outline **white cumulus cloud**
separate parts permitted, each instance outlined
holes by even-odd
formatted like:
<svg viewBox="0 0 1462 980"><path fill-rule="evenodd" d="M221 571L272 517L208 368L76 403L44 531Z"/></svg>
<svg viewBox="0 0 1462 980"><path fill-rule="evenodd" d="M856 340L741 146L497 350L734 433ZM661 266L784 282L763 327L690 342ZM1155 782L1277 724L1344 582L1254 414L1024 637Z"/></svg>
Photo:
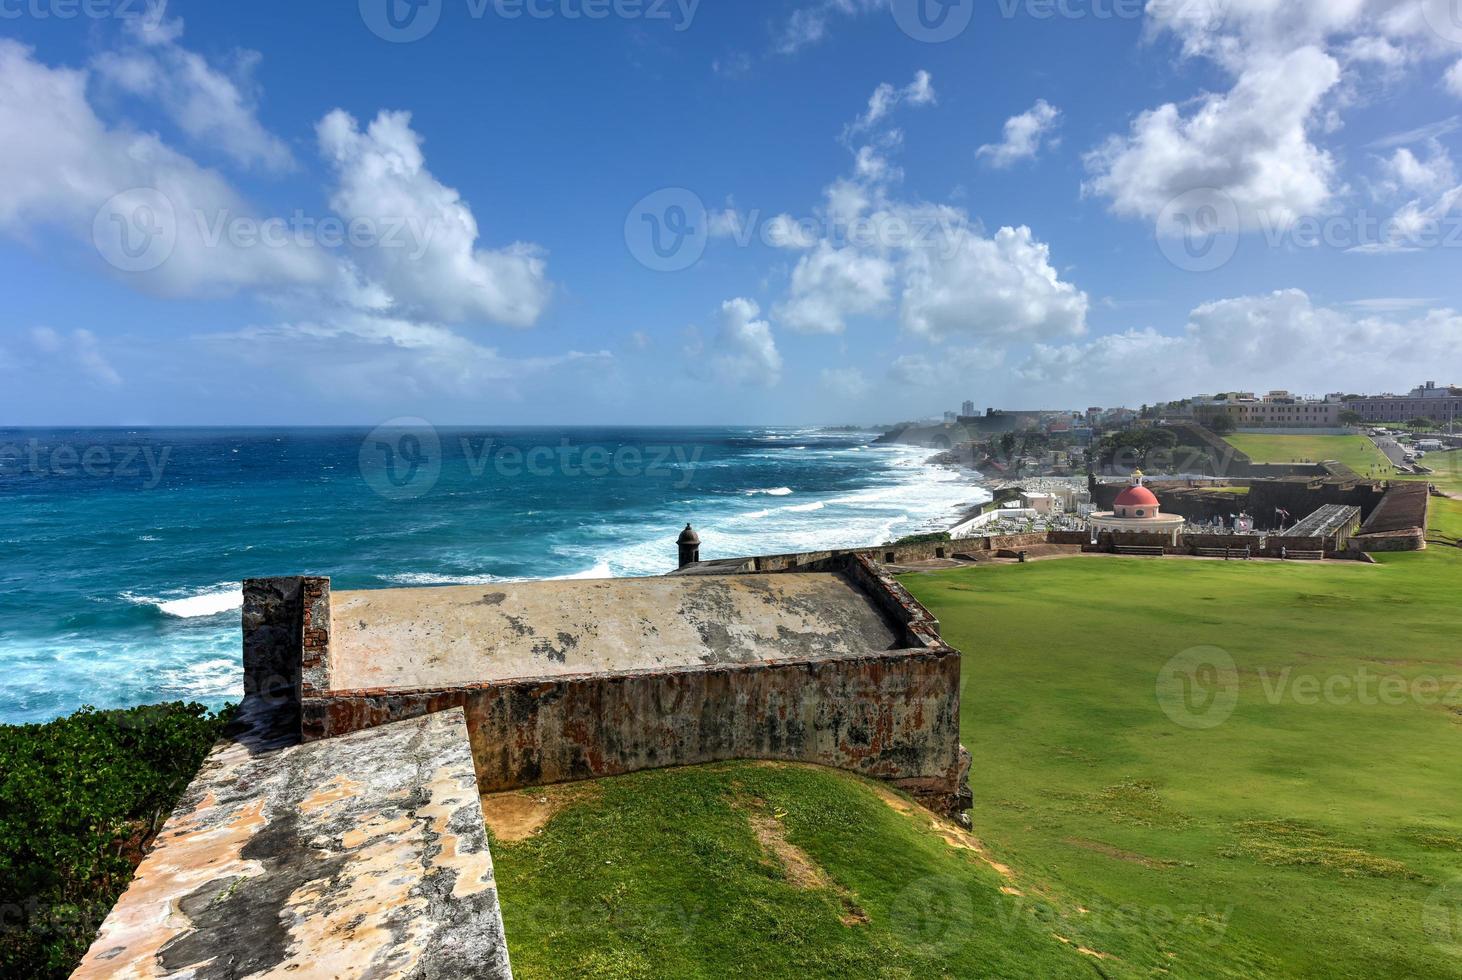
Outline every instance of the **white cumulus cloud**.
<svg viewBox="0 0 1462 980"><path fill-rule="evenodd" d="M895 317L906 333L935 343L961 337L966 344L997 337L1014 342L1071 338L1085 333L1089 299L1083 291L1063 280L1051 262L1050 249L1027 227L1002 227L991 236L983 232L964 210L951 206L909 202L895 192L904 174L888 157L902 145L895 132L874 133L865 145L851 145L852 173L830 182L814 220L798 221L779 215L768 244L804 252L792 269L785 296L772 306L771 315L778 325L803 333L843 334L854 317ZM876 94L863 121L886 118L887 99ZM926 90L920 78L910 90Z"/></svg>
<svg viewBox="0 0 1462 980"><path fill-rule="evenodd" d="M934 247L911 249L906 258L902 321L908 332L937 340L961 335L973 337L1002 337L1014 340L1077 336L1085 332L1089 298L1083 291L1062 280L1050 261L1050 247L1036 240L1028 227L1003 227L988 239L963 226L947 233Z"/></svg>
<svg viewBox="0 0 1462 980"><path fill-rule="evenodd" d="M802 49L819 43L826 38L834 20L871 12L886 7L888 0L811 0L796 8L778 27L774 40L774 48L779 54L790 55L796 53Z"/></svg>
<svg viewBox="0 0 1462 980"><path fill-rule="evenodd" d="M1436 364L1455 363L1455 352L1462 343L1462 315L1447 309L1419 311L1397 305L1379 312L1366 307L1318 307L1304 291L1291 289L1206 303L1190 312L1185 330L1173 337L1149 329L1104 336L1086 343L1057 346L1039 345L1016 373L1024 383L1086 399L1125 399L1133 403L1192 395L1199 389L1227 388L1262 390L1272 388L1317 392L1404 387L1434 374Z"/></svg>
<svg viewBox="0 0 1462 980"><path fill-rule="evenodd" d="M719 328L711 351L709 365L720 380L733 385L772 387L780 381L783 364L781 355L777 348L770 324L760 317L760 305L746 297L727 300L721 307Z"/></svg>
<svg viewBox="0 0 1462 980"><path fill-rule="evenodd" d="M787 299L775 308L774 313L778 320L794 330L811 333L842 333L846 328L846 317L876 313L884 309L891 297L891 284L895 271L891 263L881 255L851 247L836 248L824 240L800 259L793 272Z"/></svg>
<svg viewBox="0 0 1462 980"><path fill-rule="evenodd" d="M37 229L60 229L91 248L99 214L105 220L104 206L116 195L141 188L160 193L166 200L168 213L155 218L176 229L176 241L167 260L158 268L134 275L137 284L164 295L224 295L240 288L267 287L283 291L303 287L335 286L343 274L334 259L320 250L285 241L277 247L241 247L230 236L215 237L213 231L233 219L257 216L255 211L218 172L203 167L152 135L103 123L86 98L87 72L48 66L36 60L31 50L13 41L0 39L0 166L0 230L27 241Z"/></svg>
<svg viewBox="0 0 1462 980"><path fill-rule="evenodd" d="M476 216L457 191L441 183L426 166L419 135L411 129L409 113L383 111L364 129L344 110L334 110L318 124L320 149L335 171L338 181L330 205L344 219L374 223L386 235L394 228L402 235L400 247L374 247L356 256L365 271L384 285L401 309L413 315L454 322L481 319L522 327L534 325L547 306L551 293L543 250L534 244L516 243L500 249L478 248L480 234Z"/></svg>
<svg viewBox="0 0 1462 980"><path fill-rule="evenodd" d="M926 106L934 104L938 99L932 83L932 76L928 71L920 70L910 84L900 89L888 83L880 84L870 98L866 111L851 124L850 133L866 131L879 123L887 117L902 103L914 106Z"/></svg>
<svg viewBox="0 0 1462 980"><path fill-rule="evenodd" d="M1170 103L1138 115L1127 135L1113 137L1086 157L1091 176L1086 191L1109 199L1113 211L1124 216L1156 219L1173 200L1196 190L1217 192L1234 201L1243 229L1288 225L1299 217L1321 213L1336 192L1335 163L1331 154L1310 140L1322 100L1340 80L1339 64L1322 50L1310 46L1273 59L1260 59L1244 71L1228 93L1205 95L1192 112Z"/></svg>
<svg viewBox="0 0 1462 980"><path fill-rule="evenodd" d="M201 56L175 43L183 24L173 20L177 30L167 33L137 29L130 32L135 42L119 50L104 52L93 61L99 77L122 91L155 100L190 138L198 143L220 151L243 166L257 165L278 172L295 168L295 160L287 145L264 127L258 118L258 89L252 75L262 57L255 51L236 52L229 73L214 67Z"/></svg>
<svg viewBox="0 0 1462 980"><path fill-rule="evenodd" d="M1035 158L1059 122L1062 112L1041 98L1030 110L1010 118L1004 125L1003 142L996 144L988 144L979 148L976 155L987 159L996 168L1007 168L1018 162Z"/></svg>

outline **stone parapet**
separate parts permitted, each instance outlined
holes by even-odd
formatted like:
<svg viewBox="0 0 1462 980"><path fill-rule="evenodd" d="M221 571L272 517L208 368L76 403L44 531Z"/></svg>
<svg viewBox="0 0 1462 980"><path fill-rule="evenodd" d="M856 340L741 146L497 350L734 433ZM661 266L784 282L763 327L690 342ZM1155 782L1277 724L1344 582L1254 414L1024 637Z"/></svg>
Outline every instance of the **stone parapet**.
<svg viewBox="0 0 1462 980"><path fill-rule="evenodd" d="M959 818L970 800L959 740L960 654L942 641L938 621L876 562L857 554L824 558L781 573L718 581L702 578L493 586L494 590L390 590L334 596L343 633L331 634L332 596L326 579L258 580L246 584L246 619L256 624L245 660L289 673L284 647L293 642L299 735L306 742L322 741L455 709L465 713L479 784L485 793L611 776L647 769L743 759L814 763L890 781L946 815ZM363 687L348 680L386 678L386 686Z"/></svg>
<svg viewBox="0 0 1462 980"><path fill-rule="evenodd" d="M250 701L247 724L213 749L74 974L74 980L153 978L372 977L376 978L467 977L507 980L512 976L463 712L448 712L315 745L291 745L273 726L279 718ZM286 608L294 591L284 587L267 606Z"/></svg>

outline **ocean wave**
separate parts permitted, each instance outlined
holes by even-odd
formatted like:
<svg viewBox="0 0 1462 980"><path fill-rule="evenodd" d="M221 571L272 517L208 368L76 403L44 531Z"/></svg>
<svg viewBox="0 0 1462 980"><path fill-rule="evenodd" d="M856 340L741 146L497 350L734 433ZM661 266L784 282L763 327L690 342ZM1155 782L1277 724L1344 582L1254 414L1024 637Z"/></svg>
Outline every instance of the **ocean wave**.
<svg viewBox="0 0 1462 980"><path fill-rule="evenodd" d="M776 487L778 488L745 490L741 492L748 496L763 495L780 497L792 495L794 492L790 487Z"/></svg>
<svg viewBox="0 0 1462 980"><path fill-rule="evenodd" d="M608 579L615 577L614 573L607 559L601 559L592 568L582 572L552 577L546 581L568 581Z"/></svg>
<svg viewBox="0 0 1462 980"><path fill-rule="evenodd" d="M163 689L186 698L220 698L235 697L242 693L242 673L240 663L235 659L218 658L186 665L180 668L163 672L161 678Z"/></svg>
<svg viewBox="0 0 1462 980"><path fill-rule="evenodd" d="M206 591L178 598L168 599L123 593L122 598L137 605L152 607L169 617L181 619L191 619L215 616L241 609L243 604L243 592L240 586L223 584L215 586Z"/></svg>

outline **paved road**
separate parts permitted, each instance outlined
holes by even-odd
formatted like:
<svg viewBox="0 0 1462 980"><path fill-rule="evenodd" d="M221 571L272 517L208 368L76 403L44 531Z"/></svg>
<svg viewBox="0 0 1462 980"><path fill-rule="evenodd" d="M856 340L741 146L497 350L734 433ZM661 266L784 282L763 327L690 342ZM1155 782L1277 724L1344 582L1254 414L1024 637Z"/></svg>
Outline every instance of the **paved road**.
<svg viewBox="0 0 1462 980"><path fill-rule="evenodd" d="M1372 441L1387 457L1393 464L1399 467L1407 466L1405 458L1405 450L1393 437L1372 437Z"/></svg>

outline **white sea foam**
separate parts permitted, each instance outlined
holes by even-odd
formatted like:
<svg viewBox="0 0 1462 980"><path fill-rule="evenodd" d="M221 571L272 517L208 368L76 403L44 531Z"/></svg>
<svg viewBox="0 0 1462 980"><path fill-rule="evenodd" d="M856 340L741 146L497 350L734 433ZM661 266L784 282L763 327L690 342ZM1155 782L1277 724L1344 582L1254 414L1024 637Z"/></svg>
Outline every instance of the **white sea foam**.
<svg viewBox="0 0 1462 980"><path fill-rule="evenodd" d="M456 575L422 572L410 572L379 576L383 581L396 585L411 587L490 585L512 580L490 574Z"/></svg>
<svg viewBox="0 0 1462 980"><path fill-rule="evenodd" d="M871 546L914 533L946 529L963 516L965 508L991 500L989 493L969 483L967 477L945 468L925 464L930 451L912 447L852 447L832 453L865 451L858 464L869 468L870 485L851 492L799 493L798 504L740 509L725 501L689 500L678 503L662 522L658 516L607 540L560 546L559 553L568 559L595 563L598 567L591 577L598 577L606 570L617 576L658 576L673 569L676 556L673 537L663 529L691 519L702 539L701 555L706 559ZM742 491L745 497L788 496L787 492Z"/></svg>
<svg viewBox="0 0 1462 980"><path fill-rule="evenodd" d="M778 487L778 488L746 490L742 492L747 496L764 495L778 497L792 495L794 491L788 487Z"/></svg>
<svg viewBox="0 0 1462 980"><path fill-rule="evenodd" d="M237 585L220 584L206 591L178 598L168 599L123 593L121 597L134 604L151 606L168 616L181 619L193 619L219 615L243 608L243 589Z"/></svg>
<svg viewBox="0 0 1462 980"><path fill-rule="evenodd" d="M591 568L575 573L549 577L539 576L500 576L488 574L458 575L418 572L413 572L379 576L382 580L391 584L410 587L454 586L468 586L516 583L530 581L563 581L613 578L616 574L606 559L596 560Z"/></svg>
<svg viewBox="0 0 1462 980"><path fill-rule="evenodd" d="M615 577L615 573L607 559L598 561L592 568L582 572L549 578L548 581L566 581L607 579Z"/></svg>
<svg viewBox="0 0 1462 980"><path fill-rule="evenodd" d="M178 669L163 671L160 678L163 689L187 698L224 698L238 695L242 688L240 663L235 659L217 658L187 665Z"/></svg>
<svg viewBox="0 0 1462 980"><path fill-rule="evenodd" d="M45 721L86 702L101 708L125 707L162 700L202 701L214 706L242 697L243 677L239 662L240 634L237 619L229 621L200 622L193 628L169 632L164 639L151 631L135 634L98 634L88 631L59 633L44 637L0 639L0 663L6 671L6 684L0 694L0 712L8 723Z"/></svg>

